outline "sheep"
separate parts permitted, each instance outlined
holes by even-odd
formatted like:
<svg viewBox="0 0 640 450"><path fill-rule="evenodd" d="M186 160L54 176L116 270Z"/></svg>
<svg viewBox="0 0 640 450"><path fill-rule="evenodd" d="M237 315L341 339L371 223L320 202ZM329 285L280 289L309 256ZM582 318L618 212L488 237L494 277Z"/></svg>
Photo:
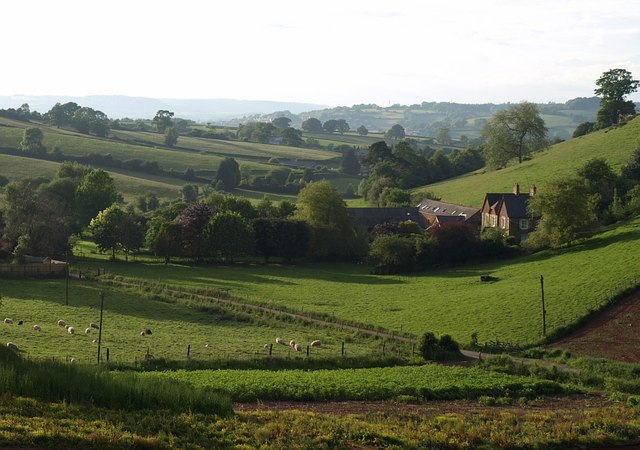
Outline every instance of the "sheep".
<svg viewBox="0 0 640 450"><path fill-rule="evenodd" d="M33 324L33 330L37 332L40 332L41 331L41 327L39 325L35 324L34 326Z"/></svg>
<svg viewBox="0 0 640 450"><path fill-rule="evenodd" d="M24 321L23 320L19 320L18 323L18 325L23 325Z"/></svg>
<svg viewBox="0 0 640 450"><path fill-rule="evenodd" d="M93 338L92 343L96 344L94 343L97 343L97 341L98 340L94 339Z"/></svg>
<svg viewBox="0 0 640 450"><path fill-rule="evenodd" d="M310 343L311 348L312 347L321 347L321 341L319 340L315 340Z"/></svg>
<svg viewBox="0 0 640 450"><path fill-rule="evenodd" d="M90 333L92 328L91 327L87 327L88 328L85 328L84 332L86 333L84 334L88 334Z"/></svg>
<svg viewBox="0 0 640 450"><path fill-rule="evenodd" d="M15 343L11 342L8 342L6 345L7 348L14 351L18 351L18 347Z"/></svg>
<svg viewBox="0 0 640 450"><path fill-rule="evenodd" d="M147 335L151 335L152 333L151 329L147 328L145 328L144 333Z"/></svg>
<svg viewBox="0 0 640 450"><path fill-rule="evenodd" d="M295 340L290 340L289 346L293 348L295 345L296 344Z"/></svg>
<svg viewBox="0 0 640 450"><path fill-rule="evenodd" d="M209 345L207 342L205 345L205 348L208 348L209 346Z"/></svg>
<svg viewBox="0 0 640 450"><path fill-rule="evenodd" d="M57 321L57 325L61 327L65 327L66 323L67 322L61 319Z"/></svg>
<svg viewBox="0 0 640 450"><path fill-rule="evenodd" d="M266 349L269 348L269 344L264 344L263 347L264 348Z"/></svg>
<svg viewBox="0 0 640 450"><path fill-rule="evenodd" d="M146 336L146 335L145 331L141 331L140 334L140 336L144 336L142 337Z"/></svg>
<svg viewBox="0 0 640 450"><path fill-rule="evenodd" d="M90 328L99 329L99 327L96 323L92 322L89 325Z"/></svg>
<svg viewBox="0 0 640 450"><path fill-rule="evenodd" d="M69 326L67 329L67 332L70 334L74 334L75 332L75 328L73 326Z"/></svg>
<svg viewBox="0 0 640 450"><path fill-rule="evenodd" d="M286 345L286 344L283 338L279 337L277 337L275 341L278 344L282 345Z"/></svg>
<svg viewBox="0 0 640 450"><path fill-rule="evenodd" d="M13 324L13 320L10 318L5 318L4 321L5 324Z"/></svg>
<svg viewBox="0 0 640 450"><path fill-rule="evenodd" d="M72 364L77 362L76 358L71 358L69 362Z"/></svg>
<svg viewBox="0 0 640 450"><path fill-rule="evenodd" d="M297 343L294 345L294 349L298 352L302 352L302 345L298 343Z"/></svg>

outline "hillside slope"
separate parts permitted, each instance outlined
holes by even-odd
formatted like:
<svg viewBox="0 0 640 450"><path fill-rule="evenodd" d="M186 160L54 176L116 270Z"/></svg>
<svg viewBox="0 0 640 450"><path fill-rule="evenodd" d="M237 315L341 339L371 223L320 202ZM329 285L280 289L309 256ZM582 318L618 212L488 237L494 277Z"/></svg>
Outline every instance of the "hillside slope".
<svg viewBox="0 0 640 450"><path fill-rule="evenodd" d="M624 126L613 129L599 131L554 145L544 152L534 155L532 159L521 164L513 164L501 170L491 171L484 169L452 179L418 188L414 191L421 192L430 191L441 197L443 201L480 208L486 192L511 192L514 182L519 182L522 188L527 189L529 185L535 184L539 192L543 192L546 185L550 180L573 175L576 169L592 158L604 157L617 173L622 165L627 162L633 150L640 147L640 117L637 117Z"/></svg>

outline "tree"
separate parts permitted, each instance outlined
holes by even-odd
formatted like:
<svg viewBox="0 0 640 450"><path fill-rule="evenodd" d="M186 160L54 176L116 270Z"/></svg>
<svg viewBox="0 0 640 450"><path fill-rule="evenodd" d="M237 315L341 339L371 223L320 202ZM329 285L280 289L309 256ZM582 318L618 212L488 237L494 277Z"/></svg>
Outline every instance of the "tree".
<svg viewBox="0 0 640 450"><path fill-rule="evenodd" d="M174 147L176 144L178 140L178 133L174 127L167 127L164 132L164 143L169 147Z"/></svg>
<svg viewBox="0 0 640 450"><path fill-rule="evenodd" d="M225 190L231 190L237 187L240 183L241 178L239 166L237 162L234 158L230 157L225 157L220 163L216 172L215 182L222 181L224 184Z"/></svg>
<svg viewBox="0 0 640 450"><path fill-rule="evenodd" d="M325 121L322 126L323 130L327 133L331 133L335 132L338 128L338 121L333 119L332 119Z"/></svg>
<svg viewBox="0 0 640 450"><path fill-rule="evenodd" d="M329 181L323 180L309 184L300 191L297 200L295 218L306 222L311 230L311 246L310 251L312 256L319 259L352 256L356 253L356 235L351 217L348 215L346 207L341 195Z"/></svg>
<svg viewBox="0 0 640 450"><path fill-rule="evenodd" d="M351 175L357 175L360 171L360 164L354 150L350 149L344 153L340 163L339 170L341 173L345 173Z"/></svg>
<svg viewBox="0 0 640 450"><path fill-rule="evenodd" d="M373 165L379 162L384 161L391 158L392 154L391 150L385 141L379 141L370 145L368 149L368 154L366 160L368 164Z"/></svg>
<svg viewBox="0 0 640 450"><path fill-rule="evenodd" d="M547 131L544 121L540 116L537 105L529 102L523 102L506 110L500 111L488 120L483 131L483 138L485 139L484 154L487 164L493 168L504 167L510 160L517 158L519 163L523 162L524 157L534 152L542 150L548 146Z"/></svg>
<svg viewBox="0 0 640 450"><path fill-rule="evenodd" d="M368 129L364 126L362 125L358 127L356 131L359 135L364 136L368 135Z"/></svg>
<svg viewBox="0 0 640 450"><path fill-rule="evenodd" d="M281 131L281 136L283 139L283 144L288 146L301 147L305 144L304 143L302 135L302 131L296 129L291 127L289 127Z"/></svg>
<svg viewBox="0 0 640 450"><path fill-rule="evenodd" d="M252 251L253 245L253 228L249 222L236 212L228 211L223 211L215 215L211 218L204 231L207 238L210 251L211 254L219 254L223 257L225 261L232 263L236 257L248 254Z"/></svg>
<svg viewBox="0 0 640 450"><path fill-rule="evenodd" d="M165 220L159 218L155 220L152 220L146 234L146 244L153 253L157 256L163 256L165 260L165 264L169 263L172 256L179 256L181 251L181 229L179 224L173 220Z"/></svg>
<svg viewBox="0 0 640 450"><path fill-rule="evenodd" d="M172 125L172 120L174 113L170 111L166 110L158 110L155 116L152 121L156 129L159 133L164 133L166 129Z"/></svg>
<svg viewBox="0 0 640 450"><path fill-rule="evenodd" d="M632 74L624 69L612 69L603 73L596 83L597 87L594 91L595 94L601 96L600 109L597 114L596 129L602 129L617 123L622 115L635 114L635 106L634 102L625 100L626 96L636 91L640 82L632 79Z"/></svg>
<svg viewBox="0 0 640 450"><path fill-rule="evenodd" d="M178 218L178 223L181 230L181 237L182 253L186 256L191 257L196 261L200 261L207 251L205 245L206 239L204 231L212 215L211 209L205 203L193 203L182 210Z"/></svg>
<svg viewBox="0 0 640 450"><path fill-rule="evenodd" d="M397 124L394 124L385 134L385 139L390 140L399 140L404 139L405 135L405 130L401 125Z"/></svg>
<svg viewBox="0 0 640 450"><path fill-rule="evenodd" d="M379 203L381 207L391 207L395 208L402 207L408 207L412 205L411 199L411 195L409 192L399 188L391 187L384 187L379 197Z"/></svg>
<svg viewBox="0 0 640 450"><path fill-rule="evenodd" d="M116 251L120 249L122 245L121 238L121 226L124 221L125 212L117 205L113 205L99 212L90 222L89 228L93 235L94 241L101 252L111 251L111 259L116 260Z"/></svg>
<svg viewBox="0 0 640 450"><path fill-rule="evenodd" d="M34 154L41 155L46 153L46 149L43 144L43 140L44 136L42 130L36 127L29 127L24 129L23 138L20 144L21 150L25 152Z"/></svg>
<svg viewBox="0 0 640 450"><path fill-rule="evenodd" d="M49 122L58 128L62 126L70 125L72 121L75 111L80 108L75 102L69 102L64 104L57 103L45 114Z"/></svg>
<svg viewBox="0 0 640 450"><path fill-rule="evenodd" d="M181 187L181 193L183 200L189 203L194 202L196 201L198 197L198 193L199 189L197 185L189 184L186 185L183 185L182 189Z"/></svg>
<svg viewBox="0 0 640 450"><path fill-rule="evenodd" d="M450 145L451 143L450 131L449 128L446 128L442 127L437 129L435 138L436 142L437 142L442 145Z"/></svg>
<svg viewBox="0 0 640 450"><path fill-rule="evenodd" d="M105 171L101 169L94 169L85 175L79 185L76 191L76 213L78 217L78 221L81 226L86 226L93 217L100 211L105 209L114 203L121 202L122 197L117 190L113 178Z"/></svg>
<svg viewBox="0 0 640 450"><path fill-rule="evenodd" d="M525 242L527 247L533 248L556 247L570 243L576 239L580 232L589 230L595 222L595 213L589 200L589 191L582 179L575 177L554 180L548 183L544 191L538 193L529 200L529 209L532 214L541 217L535 231L531 233Z"/></svg>
<svg viewBox="0 0 640 450"><path fill-rule="evenodd" d="M291 119L287 117L279 117L275 119L273 119L271 123L276 127L281 130L284 130L290 127Z"/></svg>
<svg viewBox="0 0 640 450"><path fill-rule="evenodd" d="M88 134L90 133L100 137L104 137L107 136L110 130L110 122L108 117L103 112L87 107L80 107L74 111L71 124L73 128L82 133Z"/></svg>
<svg viewBox="0 0 640 450"><path fill-rule="evenodd" d="M298 220L284 219L274 220L274 233L275 243L277 250L274 256L279 256L289 263L295 258L306 256L309 250L310 240L310 229L306 222Z"/></svg>
<svg viewBox="0 0 640 450"><path fill-rule="evenodd" d="M370 247L367 259L369 263L375 267L375 273L380 274L388 274L401 272L411 270L415 262L416 249L414 240L409 237L392 234L382 234L375 238Z"/></svg>
<svg viewBox="0 0 640 450"><path fill-rule="evenodd" d="M321 121L316 118L311 117L302 122L301 127L305 132L314 134L318 134L323 132L323 127Z"/></svg>
<svg viewBox="0 0 640 450"><path fill-rule="evenodd" d="M344 119L340 119L336 121L336 128L339 133L342 134L349 131L350 127L348 123Z"/></svg>
<svg viewBox="0 0 640 450"><path fill-rule="evenodd" d="M582 136L594 131L595 127L595 123L587 121L582 123L577 126L573 133L572 137L574 138Z"/></svg>

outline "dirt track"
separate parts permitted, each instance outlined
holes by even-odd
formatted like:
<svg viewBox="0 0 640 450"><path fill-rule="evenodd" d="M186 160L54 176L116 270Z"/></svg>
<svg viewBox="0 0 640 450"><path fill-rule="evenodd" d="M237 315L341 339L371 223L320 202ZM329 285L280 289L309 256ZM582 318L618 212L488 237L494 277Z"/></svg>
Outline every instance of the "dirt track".
<svg viewBox="0 0 640 450"><path fill-rule="evenodd" d="M608 308L592 320L566 337L547 347L566 349L577 355L586 355L613 359L628 362L640 363L640 289L619 301L614 305Z"/></svg>

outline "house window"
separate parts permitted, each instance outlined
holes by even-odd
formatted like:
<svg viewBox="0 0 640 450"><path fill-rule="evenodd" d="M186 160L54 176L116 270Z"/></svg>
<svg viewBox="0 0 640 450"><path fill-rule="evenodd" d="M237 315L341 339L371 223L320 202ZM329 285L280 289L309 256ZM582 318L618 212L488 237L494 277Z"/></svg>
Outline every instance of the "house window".
<svg viewBox="0 0 640 450"><path fill-rule="evenodd" d="M528 230L529 228L529 219L520 219L519 222L519 228L522 230Z"/></svg>
<svg viewBox="0 0 640 450"><path fill-rule="evenodd" d="M506 229L507 228L506 223L506 218L503 216L501 216L500 219L500 226L502 229Z"/></svg>
<svg viewBox="0 0 640 450"><path fill-rule="evenodd" d="M489 213L485 213L484 226L489 226L490 224L490 217Z"/></svg>
<svg viewBox="0 0 640 450"><path fill-rule="evenodd" d="M492 214L491 217L491 225L492 227L496 227L497 225L497 216Z"/></svg>

